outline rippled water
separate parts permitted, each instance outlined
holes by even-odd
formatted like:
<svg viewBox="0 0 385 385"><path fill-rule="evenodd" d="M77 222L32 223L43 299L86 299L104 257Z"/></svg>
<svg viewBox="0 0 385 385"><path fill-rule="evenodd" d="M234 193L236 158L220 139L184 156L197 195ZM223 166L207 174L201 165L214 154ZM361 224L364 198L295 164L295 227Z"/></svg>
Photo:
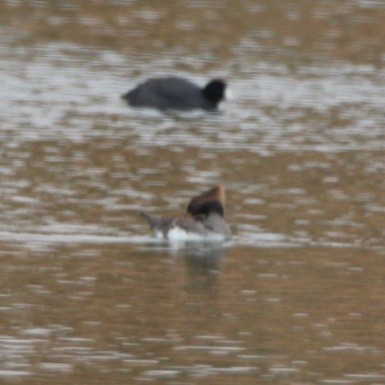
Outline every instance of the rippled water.
<svg viewBox="0 0 385 385"><path fill-rule="evenodd" d="M385 102L383 1L297 1L276 3L260 1L138 3L134 2L0 2L1 125L0 130L0 380L31 384L118 383L191 384L380 384L385 382L384 243ZM227 188L227 217L235 233L235 240L227 245L168 244L155 240L137 213L141 210L172 215L183 212L190 197L219 182ZM199 112L163 114L153 110L128 108L118 97L145 77L163 74L184 75L203 85L209 77L227 78L234 95L216 114Z"/></svg>

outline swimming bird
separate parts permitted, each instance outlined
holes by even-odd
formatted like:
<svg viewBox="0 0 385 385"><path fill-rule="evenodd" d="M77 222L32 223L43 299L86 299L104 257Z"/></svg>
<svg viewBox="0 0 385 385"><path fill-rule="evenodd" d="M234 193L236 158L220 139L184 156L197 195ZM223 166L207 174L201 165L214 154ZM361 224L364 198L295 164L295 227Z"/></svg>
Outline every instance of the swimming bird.
<svg viewBox="0 0 385 385"><path fill-rule="evenodd" d="M130 105L136 107L150 107L162 110L172 109L185 110L201 109L206 110L213 110L217 109L220 102L225 98L226 84L222 79L214 79L208 82L206 86L202 88L187 79L180 77L161 77L159 78L151 78L139 84L133 89L121 96Z"/></svg>
<svg viewBox="0 0 385 385"><path fill-rule="evenodd" d="M193 198L188 205L186 214L178 218L160 216L154 217L142 212L140 213L147 221L157 237L170 240L216 240L220 241L232 239L232 234L230 228L224 218L225 191L223 186L219 185Z"/></svg>

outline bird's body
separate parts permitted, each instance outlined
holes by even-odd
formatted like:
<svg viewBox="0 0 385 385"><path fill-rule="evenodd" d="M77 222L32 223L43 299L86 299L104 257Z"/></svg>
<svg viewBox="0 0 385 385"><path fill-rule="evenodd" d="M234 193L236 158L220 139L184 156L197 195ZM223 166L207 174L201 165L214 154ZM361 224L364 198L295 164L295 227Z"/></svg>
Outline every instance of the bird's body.
<svg viewBox="0 0 385 385"><path fill-rule="evenodd" d="M142 212L141 214L148 222L151 228L158 237L171 240L229 240L233 237L230 228L224 218L224 190L222 186L218 186L192 199L188 207L186 214L177 218L160 216L154 217Z"/></svg>
<svg viewBox="0 0 385 385"><path fill-rule="evenodd" d="M170 109L185 110L201 109L206 110L213 110L217 108L220 101L224 98L226 85L223 81L218 79L210 81L203 89L189 80L179 77L163 77L161 78L151 78L141 83L133 89L126 93L121 97L130 105L134 107L149 107L164 110Z"/></svg>

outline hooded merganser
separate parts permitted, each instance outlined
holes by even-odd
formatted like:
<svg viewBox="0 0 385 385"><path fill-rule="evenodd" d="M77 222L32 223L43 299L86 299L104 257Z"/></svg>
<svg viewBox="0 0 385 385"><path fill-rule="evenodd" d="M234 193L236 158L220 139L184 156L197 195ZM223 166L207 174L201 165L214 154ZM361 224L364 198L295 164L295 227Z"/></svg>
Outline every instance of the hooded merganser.
<svg viewBox="0 0 385 385"><path fill-rule="evenodd" d="M220 102L225 98L226 84L222 79L212 79L206 86L202 88L188 80L180 77L164 77L162 78L151 78L141 83L136 87L125 94L121 96L129 105L137 107L150 107L162 110L170 109L189 110L195 109L216 110Z"/></svg>
<svg viewBox="0 0 385 385"><path fill-rule="evenodd" d="M225 192L223 186L217 186L193 198L189 203L186 214L180 218L166 217L152 217L142 211L140 215L147 220L151 228L155 233L157 237L172 240L229 240L233 237L230 228L224 218L224 214Z"/></svg>

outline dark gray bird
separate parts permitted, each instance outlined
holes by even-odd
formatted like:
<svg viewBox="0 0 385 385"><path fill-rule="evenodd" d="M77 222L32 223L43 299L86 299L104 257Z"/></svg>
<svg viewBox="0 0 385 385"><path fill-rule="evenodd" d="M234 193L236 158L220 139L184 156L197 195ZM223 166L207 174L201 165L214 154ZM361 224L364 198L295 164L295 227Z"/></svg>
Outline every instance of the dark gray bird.
<svg viewBox="0 0 385 385"><path fill-rule="evenodd" d="M226 84L223 80L219 79L211 80L206 86L202 88L188 80L180 77L164 77L160 78L151 78L139 84L134 89L121 96L130 105L136 107L150 107L162 110L170 109L187 110L197 109L212 110L217 109L220 102L225 98Z"/></svg>

